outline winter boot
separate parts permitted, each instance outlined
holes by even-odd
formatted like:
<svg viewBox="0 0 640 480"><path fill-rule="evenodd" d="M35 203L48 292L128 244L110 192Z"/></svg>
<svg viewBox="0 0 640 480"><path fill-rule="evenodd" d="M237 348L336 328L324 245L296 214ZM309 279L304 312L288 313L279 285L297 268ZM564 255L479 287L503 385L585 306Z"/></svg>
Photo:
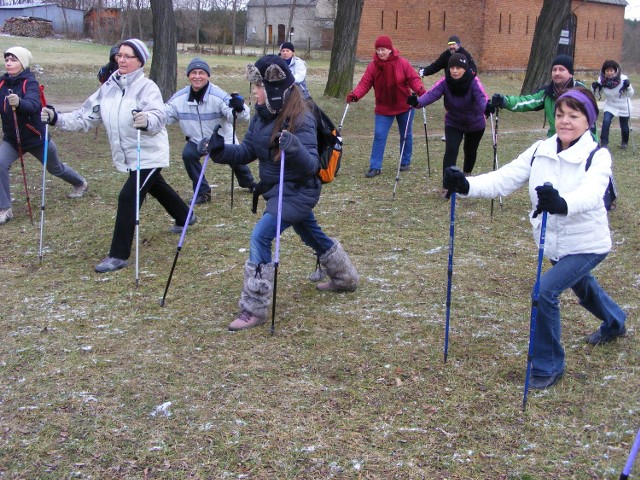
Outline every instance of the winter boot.
<svg viewBox="0 0 640 480"><path fill-rule="evenodd" d="M325 270L330 279L328 282L321 283L316 285L317 289L323 291L348 292L352 292L356 290L359 282L359 277L357 272L339 241L334 240L334 244L328 251L321 255L319 259L321 265Z"/></svg>
<svg viewBox="0 0 640 480"><path fill-rule="evenodd" d="M227 327L231 331L243 330L254 327L265 322L267 318L272 300L273 291L274 269L274 263L256 265L254 262L246 261L244 268L244 282L243 289L239 303L241 314Z"/></svg>
<svg viewBox="0 0 640 480"><path fill-rule="evenodd" d="M316 269L308 276L308 280L309 280L314 283L317 283L323 280L326 276L326 271L321 267L319 256L317 256L316 267Z"/></svg>

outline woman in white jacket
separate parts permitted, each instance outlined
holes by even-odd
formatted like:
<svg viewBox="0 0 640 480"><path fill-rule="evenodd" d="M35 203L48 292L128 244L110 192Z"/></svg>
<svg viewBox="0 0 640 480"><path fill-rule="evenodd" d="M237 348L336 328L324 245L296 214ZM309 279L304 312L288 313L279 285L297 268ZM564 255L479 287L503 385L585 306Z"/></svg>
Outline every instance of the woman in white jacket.
<svg viewBox="0 0 640 480"><path fill-rule="evenodd" d="M597 82L592 82L592 89L594 93L600 95L604 94L605 98L602 129L600 137L600 145L607 148L609 141L609 130L614 116L618 116L621 130L621 140L620 149L627 149L630 134L629 123L631 112L631 105L630 98L634 95L634 90L627 76L621 73L620 65L615 60L608 60L603 63L600 75Z"/></svg>
<svg viewBox="0 0 640 480"><path fill-rule="evenodd" d="M165 127L166 119L164 103L158 86L144 76L143 66L149 57L149 52L142 40L130 39L122 42L116 55L119 68L99 89L85 101L81 108L69 113L59 114L50 105L42 109L42 120L67 131L89 131L100 124L104 125L111 147L113 164L118 171L129 175L119 194L116 219L109 256L96 265L95 271L99 273L111 272L127 266L135 231L135 209L137 177L137 131L140 130L140 204L142 204L147 193L151 194L175 220L172 232L181 233L188 216L188 207L161 175L162 167L169 167L169 145L167 132ZM195 223L196 219L192 217L189 224Z"/></svg>
<svg viewBox="0 0 640 480"><path fill-rule="evenodd" d="M589 130L597 120L598 110L595 98L589 90L577 87L560 96L555 105L556 134L546 140L537 142L510 163L495 171L474 177L465 177L461 171L448 168L444 175L444 187L468 197L492 198L507 195L527 184L532 207L529 215L535 241L539 242L541 227L541 211L549 212L544 253L553 266L541 276L537 312L537 322L533 344L531 389L548 389L561 378L565 369L565 354L560 341L561 333L559 297L564 290L571 288L578 298L581 305L601 321L600 327L585 339L592 345L609 342L626 333L626 314L602 288L590 272L604 259L612 247L603 196L611 174L611 155L607 149L599 149ZM544 186L549 181L553 186Z"/></svg>

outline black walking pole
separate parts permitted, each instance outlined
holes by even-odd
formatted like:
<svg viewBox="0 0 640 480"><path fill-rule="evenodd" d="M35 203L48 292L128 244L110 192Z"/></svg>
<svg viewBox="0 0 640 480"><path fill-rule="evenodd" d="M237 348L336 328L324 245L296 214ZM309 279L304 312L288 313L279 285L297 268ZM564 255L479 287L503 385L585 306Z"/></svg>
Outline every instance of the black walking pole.
<svg viewBox="0 0 640 480"><path fill-rule="evenodd" d="M27 203L28 213L32 226L33 224L33 218L31 205L28 187L27 182L26 172L23 155L23 151L22 149L20 131L17 118L16 107L11 105L15 127L16 138L23 179L23 183L25 191L26 199ZM13 90L9 89L9 94L13 94Z"/></svg>
<svg viewBox="0 0 640 480"><path fill-rule="evenodd" d="M528 349L526 373L523 400L523 411L526 411L527 398L531 373L534 339L536 327L537 311L539 297L540 281L543 261L547 219L547 212L543 210L542 216L538 256L536 279L533 290L532 296L530 322L530 336ZM551 182L545 182L545 186L552 186Z"/></svg>
<svg viewBox="0 0 640 480"><path fill-rule="evenodd" d="M165 306L165 301L172 278L177 262L186 234L194 210L197 194L198 196L199 189L203 180L205 171L210 157L210 153L207 153L204 160L202 168L190 205L188 213L177 247L176 252L170 272L164 292L162 299L160 301L161 306Z"/></svg>
<svg viewBox="0 0 640 480"><path fill-rule="evenodd" d="M230 200L231 206L231 210L233 210L234 202L234 171L231 167L231 195ZM237 114L235 110L233 110L232 139L232 143L235 144L236 134L236 126ZM237 95L237 93L232 93L231 96Z"/></svg>
<svg viewBox="0 0 640 480"><path fill-rule="evenodd" d="M413 119L413 108L412 106L408 113L407 121L405 128L404 136L402 140L402 144L395 181L393 190L392 199L395 199L395 196L398 183L400 179L400 172L402 159L406 143L409 125Z"/></svg>
<svg viewBox="0 0 640 480"><path fill-rule="evenodd" d="M428 174L429 178L431 176L430 163L429 144L428 140L427 123L426 107L422 107L423 115L423 120L425 136L426 147L427 157L428 170Z"/></svg>
<svg viewBox="0 0 640 480"><path fill-rule="evenodd" d="M447 362L448 352L449 333L450 321L451 300L452 288L453 260L454 248L455 220L455 213L456 193L453 191L448 191L447 196L451 199L450 220L450 228L448 264L447 273L448 279L447 283L446 310L445 330L444 351L444 362ZM457 167L450 167L455 170L461 170Z"/></svg>
<svg viewBox="0 0 640 480"><path fill-rule="evenodd" d="M635 142L633 138L633 128L631 124L631 114L630 101L628 95L627 98L627 102L629 121L629 139L631 140L632 146L632 152L635 156L636 145L635 147Z"/></svg>

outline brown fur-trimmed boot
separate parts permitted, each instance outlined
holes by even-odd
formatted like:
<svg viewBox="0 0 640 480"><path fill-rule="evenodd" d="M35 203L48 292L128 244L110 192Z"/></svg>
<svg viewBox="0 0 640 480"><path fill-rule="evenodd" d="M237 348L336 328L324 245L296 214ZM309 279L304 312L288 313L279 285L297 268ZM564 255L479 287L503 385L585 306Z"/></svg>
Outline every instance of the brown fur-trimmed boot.
<svg viewBox="0 0 640 480"><path fill-rule="evenodd" d="M240 311L240 315L227 327L231 331L235 331L247 329L260 325L266 321L273 294L274 267L273 263L257 265L247 260L244 267L244 282L243 289L239 303Z"/></svg>
<svg viewBox="0 0 640 480"><path fill-rule="evenodd" d="M359 275L339 241L334 240L334 245L326 252L320 256L320 264L326 272L330 280L327 282L317 284L316 288L321 291L352 292L356 290L359 282Z"/></svg>

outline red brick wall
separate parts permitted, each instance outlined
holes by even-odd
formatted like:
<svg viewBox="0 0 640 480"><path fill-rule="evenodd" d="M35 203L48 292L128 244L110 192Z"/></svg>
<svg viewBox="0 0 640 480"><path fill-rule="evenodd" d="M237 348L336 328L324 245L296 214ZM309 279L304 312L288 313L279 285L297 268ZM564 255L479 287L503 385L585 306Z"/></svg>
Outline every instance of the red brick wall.
<svg viewBox="0 0 640 480"><path fill-rule="evenodd" d="M537 18L542 5L542 0L366 0L362 16L357 49L357 58L364 61L372 59L375 39L380 35L388 35L403 56L410 60L415 66L423 66L433 61L446 47L448 37L454 33L461 38L462 45L471 53L481 71L518 70L526 69ZM621 56L624 20L624 7L574 0L572 7L577 20L575 54L576 69L599 69L605 59L611 58L619 61Z"/></svg>

